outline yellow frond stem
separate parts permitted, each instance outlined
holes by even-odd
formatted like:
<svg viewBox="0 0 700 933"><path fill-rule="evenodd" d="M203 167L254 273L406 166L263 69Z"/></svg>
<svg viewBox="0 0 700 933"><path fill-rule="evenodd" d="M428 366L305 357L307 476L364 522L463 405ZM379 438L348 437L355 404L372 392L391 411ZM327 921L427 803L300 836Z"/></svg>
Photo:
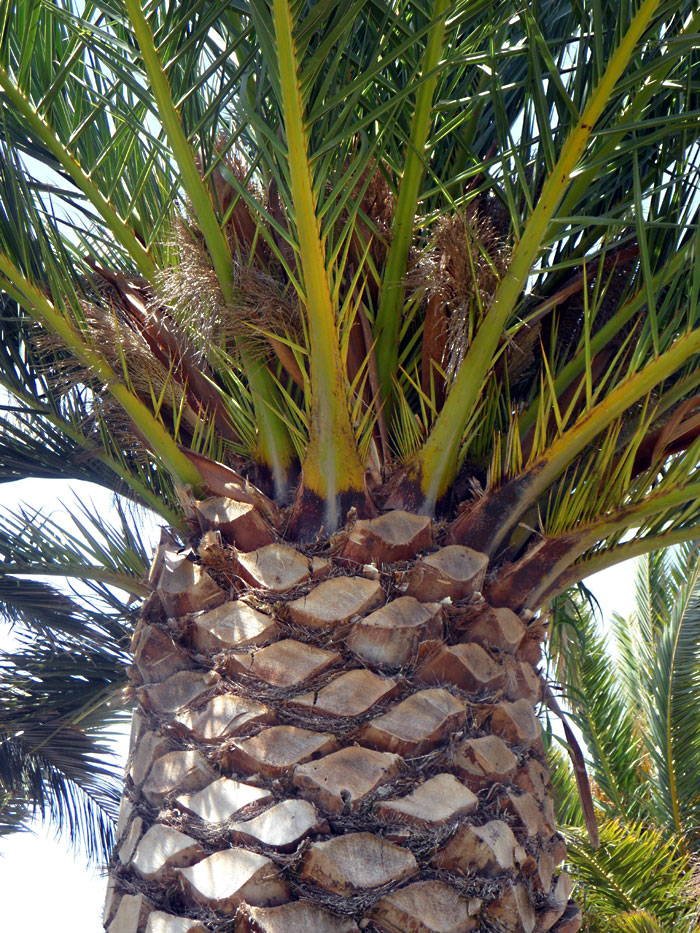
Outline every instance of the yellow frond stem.
<svg viewBox="0 0 700 933"><path fill-rule="evenodd" d="M294 21L288 0L274 0L273 10L293 206L304 285L304 299L310 346L311 413L309 446L303 466L303 487L325 502L327 527L335 527L342 519L339 510L339 498L346 492L361 493L364 489L364 473L351 425L330 281L326 268L324 243L321 238L304 125L304 105L299 83L298 65L294 41Z"/></svg>

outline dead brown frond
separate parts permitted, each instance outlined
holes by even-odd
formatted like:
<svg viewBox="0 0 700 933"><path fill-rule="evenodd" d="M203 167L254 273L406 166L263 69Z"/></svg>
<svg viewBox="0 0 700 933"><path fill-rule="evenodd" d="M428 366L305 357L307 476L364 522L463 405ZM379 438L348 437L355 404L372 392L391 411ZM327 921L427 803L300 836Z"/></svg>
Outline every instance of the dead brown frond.
<svg viewBox="0 0 700 933"><path fill-rule="evenodd" d="M537 346L554 347L558 360L566 360L579 350L587 313L589 318L591 335L597 332L618 312L634 266L638 261L639 250L636 242L611 247L606 255L575 272L548 297L538 301L532 310L527 313L520 329L509 339L507 351L496 370L499 376L506 371L512 398L519 398L522 387L526 392L540 370L542 355ZM607 345L592 365L601 371L624 344L637 324L638 315L634 315L608 340ZM566 407L567 402L560 400L560 407ZM593 375L593 384L599 378Z"/></svg>
<svg viewBox="0 0 700 933"><path fill-rule="evenodd" d="M34 322L29 326L30 344L35 356L34 365L37 372L46 378L53 392L59 395L67 394L78 385L90 385L94 379L90 369L73 356L65 352L65 345L58 335L43 328L41 324Z"/></svg>
<svg viewBox="0 0 700 933"><path fill-rule="evenodd" d="M295 293L285 294L283 283L273 276L253 266L238 266L235 271L236 307L232 310L227 325L229 334L235 336L240 328L241 324L248 325L248 330L273 333L285 336L299 336L301 316L299 303Z"/></svg>
<svg viewBox="0 0 700 933"><path fill-rule="evenodd" d="M205 355L208 347L218 342L220 323L226 312L225 302L214 267L201 234L183 218L178 216L174 220L168 244L175 256L170 265L160 270L154 284L157 304L165 308L179 326L188 333L198 354Z"/></svg>
<svg viewBox="0 0 700 933"><path fill-rule="evenodd" d="M264 229L265 202L271 199L251 181L243 158L234 152L225 151L225 140L218 142L219 161L208 177L214 202L223 218L233 263L234 293L232 302L225 301L203 237L192 217L175 217L171 231L170 246L177 260L160 272L156 286L158 301L188 335L201 359L217 365L215 349L229 356L235 356L238 343L245 343L247 351L267 357L272 351L297 382L301 379L301 374L285 341L298 339L300 332L300 309L284 268L283 250L277 249L274 231ZM249 206L248 199L260 203L259 213Z"/></svg>
<svg viewBox="0 0 700 933"><path fill-rule="evenodd" d="M460 366L476 328L487 314L493 296L510 260L510 250L502 236L488 216L471 207L441 218L436 224L433 247L421 261L421 271L426 285L428 300L428 338L423 369L424 373L432 360L444 369L448 382L452 379Z"/></svg>
<svg viewBox="0 0 700 933"><path fill-rule="evenodd" d="M100 279L90 297L80 301L78 310L74 315L74 325L98 351L113 371L139 398L171 424L179 423L195 428L198 416L188 403L182 382L175 377L173 361L149 331L149 322L133 312L107 280ZM39 359L39 366L48 373L57 391L69 391L79 385L91 386L100 405L109 405L92 372L73 358L63 354L61 339L39 327L35 331L33 345ZM141 308L145 311L146 305L141 302Z"/></svg>
<svg viewBox="0 0 700 933"><path fill-rule="evenodd" d="M236 262L234 266L234 300L230 305L225 301L212 263L202 237L178 217L173 228L173 244L178 256L178 262L160 271L156 285L158 303L166 307L175 322L189 337L201 366L206 360L215 370L218 364L216 350L235 357L238 341L245 342L247 350L270 356L271 340L269 334L285 337L298 331L298 307L294 299L286 300L281 293L281 286L274 278L254 266Z"/></svg>
<svg viewBox="0 0 700 933"><path fill-rule="evenodd" d="M230 142L224 135L220 135L215 142L214 151L215 162L210 170L205 170L200 159L196 160L202 178L207 177L213 204L226 225L226 232L230 242L232 255L249 256L253 251L259 260L258 252L264 248L264 242L258 238L258 226L243 195L244 191L252 199L262 202L262 193L252 180L250 171L245 158ZM190 211L190 219L195 226L194 216Z"/></svg>
<svg viewBox="0 0 700 933"><path fill-rule="evenodd" d="M380 268L384 261L389 242L395 207L395 200L385 174L377 165L371 165L359 181L356 187L357 196L364 189L360 202L360 212L356 220L352 246L352 257L356 266L360 264L365 249L369 243L369 257L376 268Z"/></svg>
<svg viewBox="0 0 700 933"><path fill-rule="evenodd" d="M83 430L88 438L93 437L99 444L101 435L107 425L113 446L122 452L130 461L144 465L150 462L149 446L145 438L136 431L133 423L122 407L108 391L94 394L93 403L93 413L91 418L83 424Z"/></svg>

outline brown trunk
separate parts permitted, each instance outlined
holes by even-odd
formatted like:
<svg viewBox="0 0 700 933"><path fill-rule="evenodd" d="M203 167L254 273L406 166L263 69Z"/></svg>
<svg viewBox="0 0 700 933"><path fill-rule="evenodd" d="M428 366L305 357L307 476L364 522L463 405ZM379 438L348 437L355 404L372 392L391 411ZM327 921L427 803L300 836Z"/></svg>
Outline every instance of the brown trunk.
<svg viewBox="0 0 700 933"><path fill-rule="evenodd" d="M581 924L578 909L569 901L570 879L556 870L566 852L556 830L535 706L541 696L538 635L507 607L492 608L480 596L488 559L460 545L440 547L428 520L401 511L358 522L323 553L309 554L270 540L264 524L209 503L205 528L219 512L226 517L219 530L206 532L195 556L164 545L154 564L159 586L145 607L134 642L134 676L139 699L105 917L110 933L181 933L234 930L238 933L342 933L360 930L400 933L461 933L473 930L573 933Z"/></svg>

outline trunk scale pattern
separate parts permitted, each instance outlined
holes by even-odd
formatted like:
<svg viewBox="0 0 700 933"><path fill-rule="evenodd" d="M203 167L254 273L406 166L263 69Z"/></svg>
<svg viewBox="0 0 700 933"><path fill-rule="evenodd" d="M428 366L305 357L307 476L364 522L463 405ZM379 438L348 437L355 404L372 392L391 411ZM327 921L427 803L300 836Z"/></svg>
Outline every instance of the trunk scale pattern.
<svg viewBox="0 0 700 933"><path fill-rule="evenodd" d="M104 918L108 933L247 933L346 933L361 930L395 933L465 933L472 930L574 933L582 922L565 873L556 871L566 852L556 828L535 708L543 690L538 668L542 628L537 619L522 619L506 606L492 607L481 595L489 559L461 545L441 546L439 524L401 510L353 523L324 546L304 550L278 541L254 506L220 498L200 503L197 549L162 542L152 566L153 595L147 600L134 639L133 683L139 698Z"/></svg>

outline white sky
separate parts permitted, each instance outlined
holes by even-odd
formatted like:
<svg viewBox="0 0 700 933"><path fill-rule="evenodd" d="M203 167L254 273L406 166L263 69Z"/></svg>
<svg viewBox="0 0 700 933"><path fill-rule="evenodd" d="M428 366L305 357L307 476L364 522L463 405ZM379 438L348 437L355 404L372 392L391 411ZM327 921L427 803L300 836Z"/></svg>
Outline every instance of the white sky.
<svg viewBox="0 0 700 933"><path fill-rule="evenodd" d="M70 852L65 844L39 828L37 834L23 833L4 838L0 843L0 913L2 917L2 929L39 933L95 933L102 929L101 917L104 898L105 881Z"/></svg>
<svg viewBox="0 0 700 933"><path fill-rule="evenodd" d="M101 918L106 882L98 870L87 866L85 859L74 853L65 840L56 840L51 831L37 825L34 832L0 838L0 930L41 933L94 933L102 929ZM634 601L634 562L629 562L597 574L586 581L600 602L604 619L608 619L614 610L625 616L631 611ZM34 507L41 501L56 519L72 501L72 495L65 492L66 484L38 481L24 481L20 484L0 485L0 506L14 507L21 500ZM109 510L110 496L102 490L85 484L73 484L86 499L100 504L102 514ZM0 646L4 626L0 621ZM126 739L120 745L126 754Z"/></svg>

